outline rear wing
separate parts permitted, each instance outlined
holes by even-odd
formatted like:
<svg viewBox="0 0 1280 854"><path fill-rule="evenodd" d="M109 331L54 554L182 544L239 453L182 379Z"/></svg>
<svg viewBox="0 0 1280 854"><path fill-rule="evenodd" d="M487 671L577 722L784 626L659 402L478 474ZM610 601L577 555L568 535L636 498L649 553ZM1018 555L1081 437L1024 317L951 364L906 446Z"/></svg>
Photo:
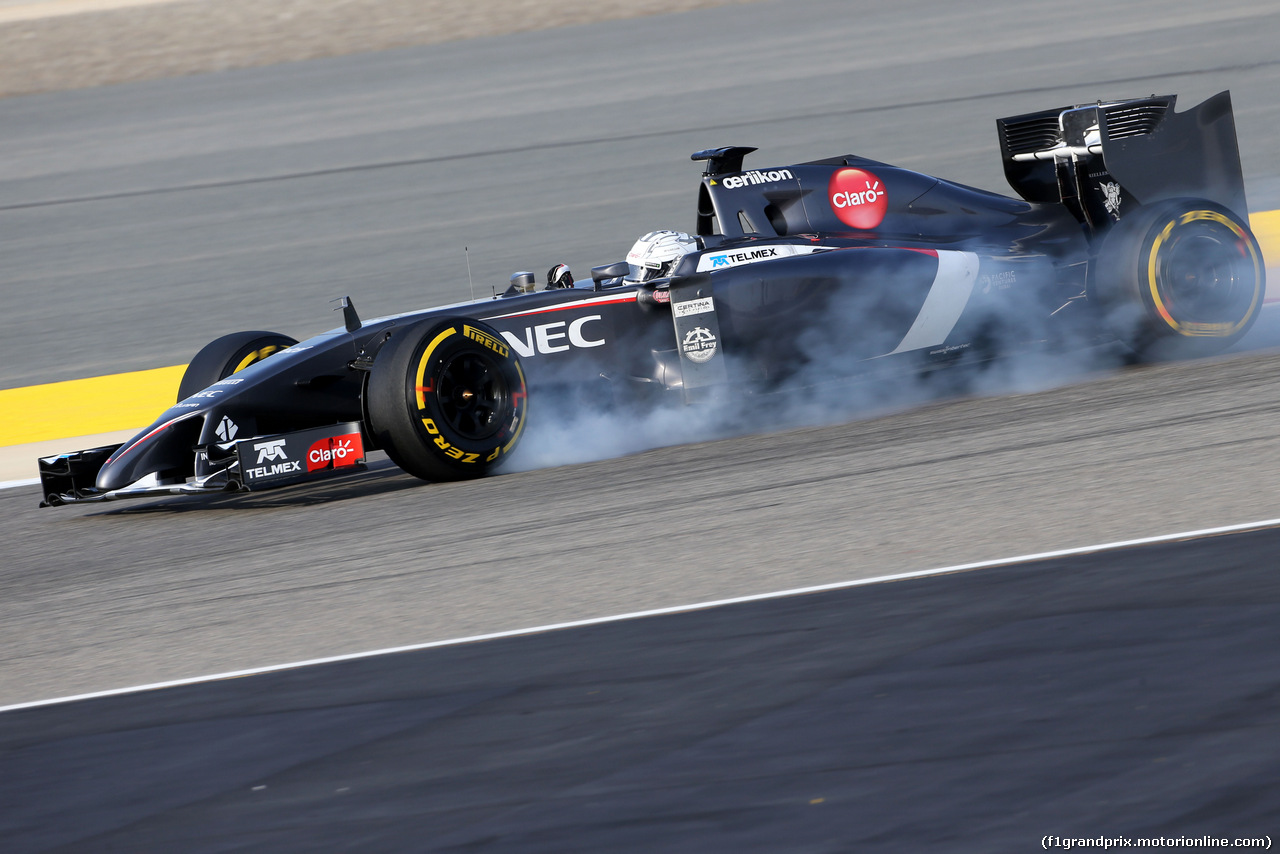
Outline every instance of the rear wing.
<svg viewBox="0 0 1280 854"><path fill-rule="evenodd" d="M1245 219L1248 213L1230 94L1225 91L1184 112L1175 112L1176 95L1072 106L997 120L1005 174L1011 186L1028 202L1062 202L1085 224L1096 231L1104 229L1134 207L1173 197L1197 197L1217 202Z"/></svg>

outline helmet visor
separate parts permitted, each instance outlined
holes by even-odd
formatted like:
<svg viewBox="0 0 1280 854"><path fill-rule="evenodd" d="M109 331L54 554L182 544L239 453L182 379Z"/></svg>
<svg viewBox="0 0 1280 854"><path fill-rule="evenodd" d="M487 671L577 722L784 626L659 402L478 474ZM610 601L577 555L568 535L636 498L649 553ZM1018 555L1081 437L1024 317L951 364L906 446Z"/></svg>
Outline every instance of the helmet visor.
<svg viewBox="0 0 1280 854"><path fill-rule="evenodd" d="M654 268L643 264L629 263L629 273L625 280L635 282L644 282L659 277L660 268Z"/></svg>

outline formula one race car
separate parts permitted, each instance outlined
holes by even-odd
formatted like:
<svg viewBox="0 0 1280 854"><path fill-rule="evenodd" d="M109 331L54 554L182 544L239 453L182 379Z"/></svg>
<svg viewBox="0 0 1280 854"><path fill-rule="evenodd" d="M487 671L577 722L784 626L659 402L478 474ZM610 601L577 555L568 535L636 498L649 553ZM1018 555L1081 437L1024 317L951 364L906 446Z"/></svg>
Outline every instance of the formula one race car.
<svg viewBox="0 0 1280 854"><path fill-rule="evenodd" d="M129 442L39 460L46 505L137 496L255 490L360 467L368 451L379 448L408 473L434 481L482 476L511 456L530 418L556 418L554 407L539 409L538 398L571 387L590 399L716 401L728 393L765 394L806 373L854 377L862 366L897 361L909 369L980 356L1028 341L1074 343L1119 339L1138 359L1198 356L1221 351L1246 333L1264 302L1264 263L1250 230L1230 98L1225 92L1179 114L1173 96L1102 102L1011 117L997 122L1006 177L1021 199L1001 196L855 156L743 171L744 147L717 148L692 155L706 165L697 194L696 233L657 232L643 237L624 261L593 269L591 285L575 284L566 268L552 268L546 289L535 289L533 273L518 273L503 296L363 322L344 298L345 326L299 343L275 332L243 332L219 338L199 352L186 370L175 405Z"/></svg>

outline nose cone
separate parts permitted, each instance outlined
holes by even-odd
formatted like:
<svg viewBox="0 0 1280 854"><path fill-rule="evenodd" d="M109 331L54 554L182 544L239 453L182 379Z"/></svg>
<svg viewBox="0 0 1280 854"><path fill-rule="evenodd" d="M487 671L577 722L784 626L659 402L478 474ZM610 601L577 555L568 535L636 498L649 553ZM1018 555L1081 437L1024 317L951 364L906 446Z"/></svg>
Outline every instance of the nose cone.
<svg viewBox="0 0 1280 854"><path fill-rule="evenodd" d="M162 419L121 446L107 461L98 473L95 486L101 491L112 491L126 487L152 474L157 474L169 481L182 480L194 467L193 446L203 419L189 417L188 412L177 418Z"/></svg>
<svg viewBox="0 0 1280 854"><path fill-rule="evenodd" d="M138 462L145 456L146 434L140 434L124 444L111 456L98 472L95 485L99 491L111 491L122 488L140 479L146 473L138 474Z"/></svg>

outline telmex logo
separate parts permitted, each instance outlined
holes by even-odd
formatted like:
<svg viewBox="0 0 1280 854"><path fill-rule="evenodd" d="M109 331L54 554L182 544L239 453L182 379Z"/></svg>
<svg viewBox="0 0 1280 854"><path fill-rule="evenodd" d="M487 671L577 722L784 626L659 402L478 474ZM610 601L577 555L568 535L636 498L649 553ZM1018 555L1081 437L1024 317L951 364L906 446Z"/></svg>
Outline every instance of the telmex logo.
<svg viewBox="0 0 1280 854"><path fill-rule="evenodd" d="M260 443L255 443L253 447L258 451L258 456L256 462L259 465L267 461L276 460L283 460L288 459L284 449L287 440L281 439Z"/></svg>
<svg viewBox="0 0 1280 854"><path fill-rule="evenodd" d="M755 185L767 183L772 183L784 180L793 179L793 174L786 169L765 172L755 171L744 172L739 175L726 177L720 180L724 187L730 189L734 189L750 185Z"/></svg>
<svg viewBox="0 0 1280 854"><path fill-rule="evenodd" d="M734 267L772 259L812 254L820 247L783 244L772 246L760 247L704 254L698 259L697 272Z"/></svg>
<svg viewBox="0 0 1280 854"><path fill-rule="evenodd" d="M724 254L712 256L712 268L726 267L779 257L780 253L778 247L770 247L741 252Z"/></svg>
<svg viewBox="0 0 1280 854"><path fill-rule="evenodd" d="M524 328L522 337L513 332L505 330L501 333L521 357L531 357L536 354L549 354L568 351L571 347L582 348L598 347L607 343L604 338L587 338L583 328L590 323L603 320L601 315L592 315L578 318L570 322L562 321Z"/></svg>
<svg viewBox="0 0 1280 854"><path fill-rule="evenodd" d="M835 171L829 182L828 196L834 211L841 222L858 229L871 229L880 225L887 211L887 192L880 179L871 172L855 168L846 168Z"/></svg>

